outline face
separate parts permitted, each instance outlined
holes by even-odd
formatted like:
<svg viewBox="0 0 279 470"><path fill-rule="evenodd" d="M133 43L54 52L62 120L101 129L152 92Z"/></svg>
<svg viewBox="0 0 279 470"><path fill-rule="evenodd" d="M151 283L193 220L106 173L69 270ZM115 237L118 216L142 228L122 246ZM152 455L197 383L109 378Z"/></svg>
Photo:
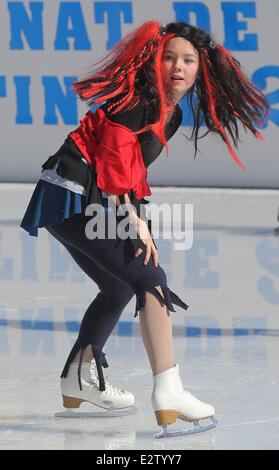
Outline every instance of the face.
<svg viewBox="0 0 279 470"><path fill-rule="evenodd" d="M170 97L174 103L178 103L192 86L196 79L199 67L199 53L189 41L181 37L174 37L167 42L164 49L162 60L162 70L165 87Z"/></svg>

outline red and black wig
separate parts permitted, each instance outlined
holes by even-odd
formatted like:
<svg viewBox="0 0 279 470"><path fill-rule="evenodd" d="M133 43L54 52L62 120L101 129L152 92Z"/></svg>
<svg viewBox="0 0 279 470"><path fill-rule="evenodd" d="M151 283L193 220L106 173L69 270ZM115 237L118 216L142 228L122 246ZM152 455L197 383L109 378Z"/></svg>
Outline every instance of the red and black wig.
<svg viewBox="0 0 279 470"><path fill-rule="evenodd" d="M96 64L86 77L79 80L73 84L74 91L90 105L96 105L106 102L108 109L112 114L133 108L140 100L146 103L148 111L145 124L139 132L153 131L166 146L166 141L164 131L166 114L173 106L165 91L161 70L161 65L165 44L173 37L182 37L190 42L199 51L200 65L198 74L194 85L187 93L189 105L193 113L194 121L191 138L194 142L196 156L200 128L204 119L208 130L205 135L209 132L218 133L226 143L231 154L238 164L244 168L242 164L238 159L230 143L227 133L229 134L236 148L239 140L239 123L241 122L246 130L251 131L256 137L262 138L256 128L255 123L261 126L267 117L269 105L265 97L261 92L242 71L239 63L224 47L215 44L207 31L203 30L182 22L162 26L157 22L150 20L118 42L106 57Z"/></svg>

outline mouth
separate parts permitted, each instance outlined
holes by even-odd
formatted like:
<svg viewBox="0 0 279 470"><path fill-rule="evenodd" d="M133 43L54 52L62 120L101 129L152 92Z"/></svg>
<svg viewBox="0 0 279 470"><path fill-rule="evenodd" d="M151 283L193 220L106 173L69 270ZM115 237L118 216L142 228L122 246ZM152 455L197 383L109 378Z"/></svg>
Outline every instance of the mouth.
<svg viewBox="0 0 279 470"><path fill-rule="evenodd" d="M178 81L183 81L184 79L182 77L174 75L175 76L171 76L171 80Z"/></svg>

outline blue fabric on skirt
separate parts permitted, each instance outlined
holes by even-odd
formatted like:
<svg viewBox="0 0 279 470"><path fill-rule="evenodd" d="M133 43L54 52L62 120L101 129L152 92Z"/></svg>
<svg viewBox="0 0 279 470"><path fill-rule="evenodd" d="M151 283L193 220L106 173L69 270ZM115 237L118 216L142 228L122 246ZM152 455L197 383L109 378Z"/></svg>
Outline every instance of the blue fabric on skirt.
<svg viewBox="0 0 279 470"><path fill-rule="evenodd" d="M47 182L43 180L39 180L36 186L20 226L28 232L32 236L38 236L38 228L41 227L50 226L62 223L65 219L70 218L77 214L85 212L86 206L86 197L52 183Z"/></svg>

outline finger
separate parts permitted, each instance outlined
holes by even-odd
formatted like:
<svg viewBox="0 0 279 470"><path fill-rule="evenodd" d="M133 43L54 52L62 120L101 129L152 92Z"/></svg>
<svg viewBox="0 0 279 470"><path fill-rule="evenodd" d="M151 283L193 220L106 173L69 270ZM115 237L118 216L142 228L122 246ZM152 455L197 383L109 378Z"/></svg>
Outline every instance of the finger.
<svg viewBox="0 0 279 470"><path fill-rule="evenodd" d="M144 260L144 264L147 265L149 261L151 254L151 248L147 247L146 252L145 258Z"/></svg>
<svg viewBox="0 0 279 470"><path fill-rule="evenodd" d="M136 252L134 256L137 257L144 251L140 248L136 251Z"/></svg>

